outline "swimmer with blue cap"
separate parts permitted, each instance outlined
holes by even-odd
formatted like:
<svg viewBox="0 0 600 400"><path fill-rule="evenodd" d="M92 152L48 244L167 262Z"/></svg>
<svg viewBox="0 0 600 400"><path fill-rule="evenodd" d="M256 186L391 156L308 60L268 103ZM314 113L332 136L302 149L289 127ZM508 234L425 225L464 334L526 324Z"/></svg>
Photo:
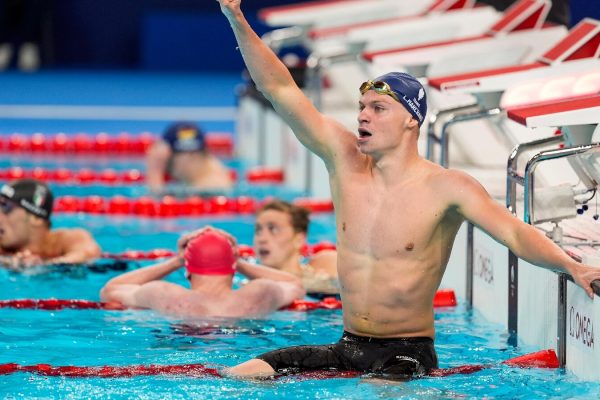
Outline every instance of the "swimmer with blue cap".
<svg viewBox="0 0 600 400"><path fill-rule="evenodd" d="M503 243L521 258L547 269L568 273L592 297L591 281L600 278L600 269L578 263L537 229L520 221L490 197L477 181L462 171L446 169L421 157L418 151L419 132L426 119L427 105L426 91L419 81L408 74L393 72L357 85L358 103L357 132L350 131L342 124L319 112L294 81L286 67L252 29L241 10L241 0L218 0L222 11L232 29L247 68L255 85L272 104L279 116L289 125L300 142L324 161L329 174L329 181L336 214L337 265L343 309L344 332L340 341L332 345L301 346L272 351L229 369L230 376L247 377L271 376L290 369L303 370L338 368L404 379L425 374L438 364L433 340L435 336L433 300L444 274L458 230L465 221L469 221L488 233L499 243Z"/></svg>
<svg viewBox="0 0 600 400"><path fill-rule="evenodd" d="M178 255L165 261L118 276L107 282L100 292L102 301L131 308L152 309L163 314L187 318L212 317L238 318L262 315L275 311L290 304L296 299L302 298L305 293L300 280L289 273L251 264L238 259L234 238L224 232L214 228L206 228L184 236ZM191 288L174 283L163 281L164 277L183 267ZM232 289L233 277L236 271L251 280L239 289Z"/></svg>
<svg viewBox="0 0 600 400"><path fill-rule="evenodd" d="M3 184L0 188L0 264L5 267L17 270L21 270L36 266L51 264L79 264L89 262L100 256L101 249L88 231L80 228L71 228L51 229L51 219L54 198L50 189L44 182L33 179L20 179Z"/></svg>
<svg viewBox="0 0 600 400"><path fill-rule="evenodd" d="M164 190L166 181L164 176L170 176L176 182L192 190L219 191L230 189L234 183L233 179L229 170L219 159L207 150L205 134L195 122L180 121L169 125L164 132L160 140L153 144L148 150L146 159L147 163L147 174L146 179L151 190L158 193Z"/></svg>

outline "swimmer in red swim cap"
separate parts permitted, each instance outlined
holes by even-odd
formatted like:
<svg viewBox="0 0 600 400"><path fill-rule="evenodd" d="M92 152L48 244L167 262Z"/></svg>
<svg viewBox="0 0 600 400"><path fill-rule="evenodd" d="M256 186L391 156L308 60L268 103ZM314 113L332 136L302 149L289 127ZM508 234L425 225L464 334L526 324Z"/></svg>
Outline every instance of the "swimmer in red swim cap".
<svg viewBox="0 0 600 400"><path fill-rule="evenodd" d="M236 257L231 243L224 235L212 230L207 230L198 235L187 244L184 255L186 269L190 274L207 275L232 275L235 273Z"/></svg>
<svg viewBox="0 0 600 400"><path fill-rule="evenodd" d="M214 228L207 228L198 232L194 238L187 240L177 256L151 266L129 272L111 279L100 291L102 301L119 303L126 307L156 310L164 314L185 317L228 317L235 318L255 316L270 313L288 305L294 300L305 295L301 280L289 273L246 263L238 263L235 242L226 234ZM161 280L166 276L185 266L191 288ZM250 281L239 289L232 289L232 280L236 271L247 277Z"/></svg>

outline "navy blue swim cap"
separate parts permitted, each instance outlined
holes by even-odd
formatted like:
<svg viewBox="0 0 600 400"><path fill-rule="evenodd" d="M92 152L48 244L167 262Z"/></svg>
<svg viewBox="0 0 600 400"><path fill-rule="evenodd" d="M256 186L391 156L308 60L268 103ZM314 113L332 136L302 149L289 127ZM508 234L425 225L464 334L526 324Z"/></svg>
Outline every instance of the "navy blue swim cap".
<svg viewBox="0 0 600 400"><path fill-rule="evenodd" d="M173 152L195 152L204 150L205 146L205 141L204 134L197 124L190 122L178 122L169 126L163 134L162 139L169 144Z"/></svg>
<svg viewBox="0 0 600 400"><path fill-rule="evenodd" d="M420 127L424 121L427 111L427 102L425 89L417 79L407 73L399 72L390 72L373 80L373 82L385 82L396 95L397 99L404 105L407 110L418 122Z"/></svg>

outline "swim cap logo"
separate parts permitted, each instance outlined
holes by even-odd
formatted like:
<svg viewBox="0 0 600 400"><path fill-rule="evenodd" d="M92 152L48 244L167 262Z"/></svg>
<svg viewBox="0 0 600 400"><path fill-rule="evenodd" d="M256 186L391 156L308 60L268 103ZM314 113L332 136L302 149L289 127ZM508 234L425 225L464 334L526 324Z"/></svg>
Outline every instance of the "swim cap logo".
<svg viewBox="0 0 600 400"><path fill-rule="evenodd" d="M9 198L13 198L14 194L14 188L11 187L7 185L3 185L1 189L0 190L0 194L1 194Z"/></svg>
<svg viewBox="0 0 600 400"><path fill-rule="evenodd" d="M191 140L195 138L196 136L196 130L195 130L191 128L184 128L186 129L182 129L177 132L177 136L178 140Z"/></svg>
<svg viewBox="0 0 600 400"><path fill-rule="evenodd" d="M174 149L178 151L196 151L200 149L201 143L198 137L198 131L193 128L183 128L177 131L177 139L174 145Z"/></svg>
<svg viewBox="0 0 600 400"><path fill-rule="evenodd" d="M419 109L412 100L408 99L404 94L403 99L408 107L412 110L419 120L419 121L423 121L423 116Z"/></svg>
<svg viewBox="0 0 600 400"><path fill-rule="evenodd" d="M420 88L418 95L417 101L418 99L418 101L422 100L425 94L425 92L423 88Z"/></svg>
<svg viewBox="0 0 600 400"><path fill-rule="evenodd" d="M41 207L44 203L46 199L47 193L47 191L45 187L41 186L36 186L33 196L33 204L37 207Z"/></svg>

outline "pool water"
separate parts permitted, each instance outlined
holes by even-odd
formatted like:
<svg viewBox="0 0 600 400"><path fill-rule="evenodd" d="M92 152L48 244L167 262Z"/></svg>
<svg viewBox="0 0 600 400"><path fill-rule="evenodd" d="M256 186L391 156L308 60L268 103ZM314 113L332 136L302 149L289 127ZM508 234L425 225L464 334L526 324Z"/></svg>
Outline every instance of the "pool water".
<svg viewBox="0 0 600 400"><path fill-rule="evenodd" d="M50 377L19 373L0 377L0 395L4 398L142 398L155 399L200 398L247 399L354 398L537 398L541 397L596 398L600 395L600 384L580 382L570 374L554 370L518 369L497 365L500 361L535 350L530 348L514 348L507 345L507 337L501 327L486 322L478 313L459 307L438 309L436 313L436 345L441 367L485 363L493 366L475 374L421 379L403 383L384 382L361 378L347 378L320 380L289 377L274 381L254 382L211 377L155 376L124 378L80 378ZM266 351L290 345L331 343L338 340L342 331L341 311L319 310L308 313L281 311L263 319L235 321L219 320L185 321L160 315L150 311L63 310L55 311L0 309L0 363L92 366L161 365L200 363L216 368L234 365ZM251 243L253 217L225 217L217 219L171 219L117 218L103 216L59 215L54 219L57 226L83 226L91 231L106 251L119 252L129 249L173 248L180 233L210 223L234 233L241 243ZM53 297L98 300L98 291L107 280L120 272L116 271L97 273L83 269L77 272L20 274L0 270L0 299ZM311 242L333 239L333 215L320 215L315 218L309 235ZM184 275L176 272L169 277L171 281L185 284Z"/></svg>
<svg viewBox="0 0 600 400"><path fill-rule="evenodd" d="M421 379L403 383L391 383L362 378L317 380L291 377L273 381L257 382L209 377L153 376L126 378L79 378L51 377L22 373L0 376L0 399L78 399L83 398L142 399L278 399L517 398L600 398L600 383L581 382L573 375L560 370L520 369L498 365L500 361L537 350L524 346L515 348L508 345L506 333L500 326L489 323L478 313L461 306L436 310L436 345L441 367L484 363L492 366L474 374ZM267 351L290 345L333 343L342 333L341 311L317 310L309 313L281 311L262 319L231 321L220 320L184 321L147 311L69 310L55 311L0 309L0 363L68 365L85 366L169 365L200 363L217 368L234 365ZM69 114L71 105L115 106L222 107L231 112L231 117L208 118L202 124L207 131L234 131L235 86L241 82L238 74L223 76L109 73L68 73L0 74L0 104L24 105L23 112L30 112L32 116L2 118L0 134L45 132L49 134L87 132L159 132L171 121L152 118L145 120L117 120L78 118L40 118L28 105L60 106L54 111ZM131 249L148 251L157 248L173 249L180 234L210 223L233 233L240 243L252 244L253 220L252 216L226 216L195 218L147 218L73 214L56 214L52 221L55 227L83 226L91 231L105 252L118 253ZM0 269L0 299L33 298L54 298L99 300L99 289L120 271L97 272L86 268L63 271L33 271L21 274ZM0 166L87 168L144 169L143 158L113 158L2 154ZM148 193L143 185L90 185L72 186L52 185L56 195L142 196ZM309 234L311 245L323 240L336 241L333 215L314 215ZM276 196L290 200L300 194L275 186L253 187L242 181L229 195ZM242 177L245 165L235 160L225 160ZM186 284L183 274L177 272L168 277L170 281ZM149 263L141 262L129 266L135 268ZM209 117L213 109L207 108L204 113Z"/></svg>

